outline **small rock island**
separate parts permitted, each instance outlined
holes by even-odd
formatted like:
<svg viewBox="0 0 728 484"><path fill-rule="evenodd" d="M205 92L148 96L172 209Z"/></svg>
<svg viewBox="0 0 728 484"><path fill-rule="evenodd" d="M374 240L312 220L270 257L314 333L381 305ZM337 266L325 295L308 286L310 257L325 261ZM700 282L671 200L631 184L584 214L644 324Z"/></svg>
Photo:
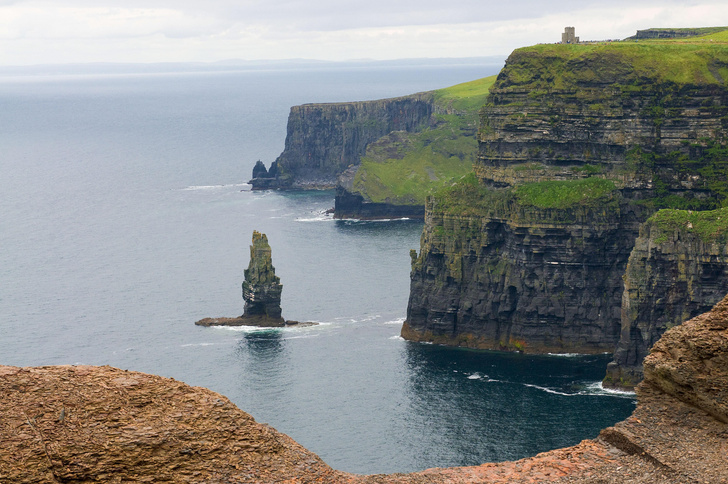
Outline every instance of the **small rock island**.
<svg viewBox="0 0 728 484"><path fill-rule="evenodd" d="M196 322L195 325L206 326L242 326L281 327L295 325L312 325L316 323L300 323L296 321L287 321L282 318L281 297L283 287L272 263L272 250L268 242L267 236L254 230L250 250L250 262L248 267L244 272L244 281L242 285L242 295L245 302L243 315L235 318L222 317L218 318L205 318Z"/></svg>

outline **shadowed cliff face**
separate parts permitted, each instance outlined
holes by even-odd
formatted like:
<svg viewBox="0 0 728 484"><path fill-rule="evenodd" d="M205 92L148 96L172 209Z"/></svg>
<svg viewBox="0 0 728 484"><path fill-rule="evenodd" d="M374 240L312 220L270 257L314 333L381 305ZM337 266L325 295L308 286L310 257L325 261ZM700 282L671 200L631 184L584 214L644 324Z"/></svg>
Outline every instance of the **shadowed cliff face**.
<svg viewBox="0 0 728 484"><path fill-rule="evenodd" d="M413 262L407 319L402 334L406 339L480 348L544 353L549 352L563 353L574 352L588 353L611 352L619 337L619 307L622 295L621 280L637 229L636 215L622 212L630 208L624 201L604 200L604 205L590 208L578 207L562 210L520 206L516 203L508 204L488 217L462 216L436 211L436 200L429 205L420 254Z"/></svg>
<svg viewBox="0 0 728 484"><path fill-rule="evenodd" d="M332 188L336 185L337 179L350 165L358 165L368 145L392 131L413 131L427 124L433 111L432 93L421 93L398 98L361 102L321 104L309 104L292 107L289 116L284 150L276 161L278 172L275 187L290 188ZM272 188L267 179L265 188Z"/></svg>
<svg viewBox="0 0 728 484"><path fill-rule="evenodd" d="M0 441L0 481L13 483L124 482L259 483L263 482L389 483L537 483L546 482L613 483L638 482L643 483L728 482L728 464L724 454L728 440L728 303L725 299L711 311L667 332L645 360L645 380L638 388L638 406L630 418L602 431L599 438L513 462L445 469L432 469L410 474L362 476L335 471L290 438L254 420L219 394L165 378L106 367L72 366L26 368L0 366Z"/></svg>
<svg viewBox="0 0 728 484"><path fill-rule="evenodd" d="M660 212L643 224L628 263L624 280L625 287L622 301L621 334L619 343L614 354L614 361L609 364L604 384L613 387L632 388L643 379L642 362L652 346L666 330L707 311L728 293L728 247L725 242L725 224L720 222L721 218L728 221L728 209L711 212L694 213L685 217L676 217L678 211L666 211ZM706 223L706 218L711 225L703 234L699 233L700 223Z"/></svg>

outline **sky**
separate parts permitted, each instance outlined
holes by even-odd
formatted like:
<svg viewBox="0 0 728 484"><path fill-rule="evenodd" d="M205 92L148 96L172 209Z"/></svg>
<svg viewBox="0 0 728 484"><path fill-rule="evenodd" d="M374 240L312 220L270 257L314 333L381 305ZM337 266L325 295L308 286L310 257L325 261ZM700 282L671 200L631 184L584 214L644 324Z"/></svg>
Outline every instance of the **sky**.
<svg viewBox="0 0 728 484"><path fill-rule="evenodd" d="M341 60L504 56L520 46L559 41L565 26L576 26L576 34L586 41L628 37L641 29L655 27L728 26L728 1L724 0L419 0L6 0L0 0L0 66L100 62L211 62L227 60L296 59Z"/></svg>

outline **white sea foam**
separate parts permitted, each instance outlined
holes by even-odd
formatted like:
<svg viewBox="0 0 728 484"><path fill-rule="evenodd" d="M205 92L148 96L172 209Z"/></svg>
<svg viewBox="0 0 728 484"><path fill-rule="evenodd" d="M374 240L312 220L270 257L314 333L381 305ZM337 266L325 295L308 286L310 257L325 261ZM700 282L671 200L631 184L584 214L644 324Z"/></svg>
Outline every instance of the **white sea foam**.
<svg viewBox="0 0 728 484"><path fill-rule="evenodd" d="M190 186L180 189L184 191L205 190L212 190L226 188L232 188L247 187L251 186L245 183L240 184L228 184L210 185Z"/></svg>
<svg viewBox="0 0 728 484"><path fill-rule="evenodd" d="M404 322L406 318L402 317L403 318L396 318L398 319L383 322L382 324L387 325L402 325Z"/></svg>
<svg viewBox="0 0 728 484"><path fill-rule="evenodd" d="M485 375L481 375L481 374L477 372L468 376L467 378L471 380L483 380L483 379L487 380L489 376Z"/></svg>
<svg viewBox="0 0 728 484"><path fill-rule="evenodd" d="M322 210L314 213L308 216L300 217L296 218L295 221L300 222L326 222L334 220L333 215L326 210Z"/></svg>
<svg viewBox="0 0 728 484"><path fill-rule="evenodd" d="M604 388L602 382L598 381L590 384L586 386L586 391L581 393L584 394L605 395L608 396L616 396L624 398L635 398L637 394L633 391L619 390L616 389Z"/></svg>
<svg viewBox="0 0 728 484"><path fill-rule="evenodd" d="M199 347L210 346L215 345L215 343L190 343L186 344L183 344L179 346L182 347L188 347L201 346Z"/></svg>
<svg viewBox="0 0 728 484"><path fill-rule="evenodd" d="M604 396L626 398L634 398L636 393L626 391L607 389L603 388L601 381L587 384L584 389L573 393L569 393L558 391L553 389L532 384L523 384L524 386L534 388L548 393L566 396L585 396L589 395L598 396Z"/></svg>
<svg viewBox="0 0 728 484"><path fill-rule="evenodd" d="M524 384L524 386L537 389L548 393L566 396L575 396L579 394L577 393L567 393L554 390L549 388L536 385L532 384Z"/></svg>
<svg viewBox="0 0 728 484"><path fill-rule="evenodd" d="M405 341L400 335L395 335L388 338L388 339L392 340L396 340Z"/></svg>
<svg viewBox="0 0 728 484"><path fill-rule="evenodd" d="M586 356L586 354L574 353L547 353L547 355L552 356L570 358L585 356Z"/></svg>

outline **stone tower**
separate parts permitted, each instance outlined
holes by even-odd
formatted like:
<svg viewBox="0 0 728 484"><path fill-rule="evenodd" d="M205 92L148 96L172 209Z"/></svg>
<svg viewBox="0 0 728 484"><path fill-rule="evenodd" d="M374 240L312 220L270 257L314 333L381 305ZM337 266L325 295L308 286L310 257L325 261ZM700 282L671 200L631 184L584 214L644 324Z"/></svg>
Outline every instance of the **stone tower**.
<svg viewBox="0 0 728 484"><path fill-rule="evenodd" d="M565 44L574 44L579 43L579 37L575 37L575 27L565 27L565 31L561 34L562 39L561 42Z"/></svg>

